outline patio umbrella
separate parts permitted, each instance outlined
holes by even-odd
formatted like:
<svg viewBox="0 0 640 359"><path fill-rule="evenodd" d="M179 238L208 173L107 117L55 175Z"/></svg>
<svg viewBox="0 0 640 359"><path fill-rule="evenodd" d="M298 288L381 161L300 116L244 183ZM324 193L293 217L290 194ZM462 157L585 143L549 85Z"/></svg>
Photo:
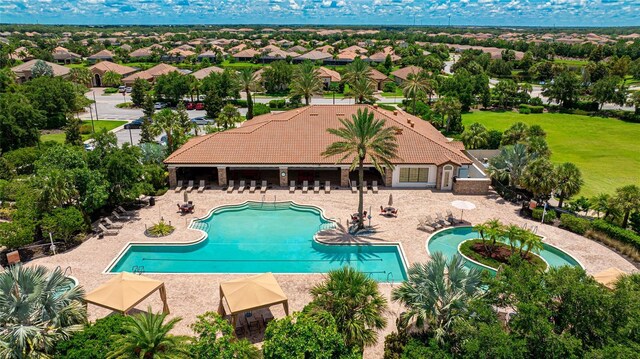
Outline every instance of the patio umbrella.
<svg viewBox="0 0 640 359"><path fill-rule="evenodd" d="M464 210L471 210L476 208L475 204L472 203L472 202L456 200L451 202L451 205L456 208L461 210L461 216L460 220L462 221L462 218Z"/></svg>
<svg viewBox="0 0 640 359"><path fill-rule="evenodd" d="M188 203L188 195L187 191L184 191L184 202L187 203Z"/></svg>
<svg viewBox="0 0 640 359"><path fill-rule="evenodd" d="M393 198L391 193L389 196L388 205L389 207L393 206Z"/></svg>

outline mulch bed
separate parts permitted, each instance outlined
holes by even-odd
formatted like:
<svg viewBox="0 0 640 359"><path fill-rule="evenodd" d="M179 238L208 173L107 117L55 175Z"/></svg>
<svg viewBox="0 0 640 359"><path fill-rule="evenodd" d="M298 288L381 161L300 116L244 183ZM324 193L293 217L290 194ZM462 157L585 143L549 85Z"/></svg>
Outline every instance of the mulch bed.
<svg viewBox="0 0 640 359"><path fill-rule="evenodd" d="M503 244L497 243L492 252L490 253L486 250L484 245L481 243L476 243L471 246L472 250L477 253L484 257L493 259L502 263L509 264L509 258L514 254L511 250L509 246ZM528 254L524 259L531 263L532 263L533 258L531 254ZM487 250L491 247L487 244Z"/></svg>

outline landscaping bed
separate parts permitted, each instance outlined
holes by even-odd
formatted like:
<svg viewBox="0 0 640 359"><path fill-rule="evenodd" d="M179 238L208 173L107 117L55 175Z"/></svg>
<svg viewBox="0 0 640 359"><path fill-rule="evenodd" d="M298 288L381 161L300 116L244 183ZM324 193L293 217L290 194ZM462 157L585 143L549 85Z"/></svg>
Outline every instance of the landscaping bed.
<svg viewBox="0 0 640 359"><path fill-rule="evenodd" d="M473 260L497 270L500 265L505 264L509 265L511 256L519 253L513 253L509 245L502 243L496 243L494 250L490 254L486 250L482 239L472 239L464 242L460 245L459 249L462 254ZM530 253L523 259L542 270L547 270L547 264L540 256ZM489 243L485 244L489 247Z"/></svg>

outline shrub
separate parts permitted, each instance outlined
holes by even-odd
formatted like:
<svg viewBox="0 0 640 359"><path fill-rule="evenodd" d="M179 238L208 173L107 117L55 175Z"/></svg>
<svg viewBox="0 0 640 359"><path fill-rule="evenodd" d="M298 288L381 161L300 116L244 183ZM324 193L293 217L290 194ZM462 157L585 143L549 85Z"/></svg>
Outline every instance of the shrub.
<svg viewBox="0 0 640 359"><path fill-rule="evenodd" d="M519 109L519 113L524 114L530 114L531 112L530 108L524 107L521 105Z"/></svg>
<svg viewBox="0 0 640 359"><path fill-rule="evenodd" d="M134 106L135 105L131 102L124 102L116 105L117 108L133 108Z"/></svg>
<svg viewBox="0 0 640 359"><path fill-rule="evenodd" d="M286 100L284 99L280 99L282 100L271 100L268 104L270 108L275 109L282 109L286 107Z"/></svg>
<svg viewBox="0 0 640 359"><path fill-rule="evenodd" d="M175 227L161 220L161 221L154 225L149 228L148 228L147 232L150 236L159 237L166 236L172 233L175 228Z"/></svg>
<svg viewBox="0 0 640 359"><path fill-rule="evenodd" d="M254 116L257 116L269 113L271 112L271 109L267 105L260 103L255 103L253 108Z"/></svg>
<svg viewBox="0 0 640 359"><path fill-rule="evenodd" d="M383 91L389 93L395 93L397 87L395 83L396 82L389 81L387 82L385 82L383 86Z"/></svg>
<svg viewBox="0 0 640 359"><path fill-rule="evenodd" d="M247 107L247 101L245 100L235 99L233 99L228 102L238 107ZM255 103L254 101L254 105L255 107Z"/></svg>
<svg viewBox="0 0 640 359"><path fill-rule="evenodd" d="M594 229L601 232L614 239L633 245L638 248L640 248L640 236L629 230L627 230L615 225L600 219L595 219L591 224Z"/></svg>
<svg viewBox="0 0 640 359"><path fill-rule="evenodd" d="M554 222L555 221L557 217L555 211L551 210L547 210L547 211L544 218L544 223L545 223L549 224ZM542 220L543 212L544 214L544 209L542 208L535 208L532 212L532 217L533 219L538 221Z"/></svg>
<svg viewBox="0 0 640 359"><path fill-rule="evenodd" d="M589 220L568 214L564 213L560 217L560 227L577 234L584 235L586 231L590 229L591 225Z"/></svg>
<svg viewBox="0 0 640 359"><path fill-rule="evenodd" d="M541 98L537 97L533 97L529 100L529 104L533 106L541 106L544 110L543 102Z"/></svg>
<svg viewBox="0 0 640 359"><path fill-rule="evenodd" d="M76 207L69 207L65 208L56 208L50 213L45 214L42 220L42 229L46 232L51 232L54 239L58 240L67 241L71 239L73 235L79 232L83 232L87 227L82 213Z"/></svg>
<svg viewBox="0 0 640 359"><path fill-rule="evenodd" d="M16 209L8 207L4 207L6 208L0 208L0 219L10 221L12 220L13 216L16 211Z"/></svg>
<svg viewBox="0 0 640 359"><path fill-rule="evenodd" d="M536 114L543 113L544 109L544 106L531 105L525 104L521 104L520 103L519 108L520 113L534 113ZM522 111L527 111L528 109L528 112L524 112Z"/></svg>
<svg viewBox="0 0 640 359"><path fill-rule="evenodd" d="M105 88L103 92L105 94L111 94L118 93L118 89L116 88Z"/></svg>
<svg viewBox="0 0 640 359"><path fill-rule="evenodd" d="M93 129L91 125L87 124L84 124L80 126L80 134L91 134Z"/></svg>
<svg viewBox="0 0 640 359"><path fill-rule="evenodd" d="M70 359L99 359L106 358L110 352L114 349L114 341L112 336L126 334L124 327L130 320L129 318L121 315L111 315L106 317L99 319L93 324L86 325L84 330L76 333L67 340L61 340L57 342L55 350L54 357Z"/></svg>
<svg viewBox="0 0 640 359"><path fill-rule="evenodd" d="M386 110L390 111L394 111L398 109L395 106L386 104L378 104L379 107Z"/></svg>

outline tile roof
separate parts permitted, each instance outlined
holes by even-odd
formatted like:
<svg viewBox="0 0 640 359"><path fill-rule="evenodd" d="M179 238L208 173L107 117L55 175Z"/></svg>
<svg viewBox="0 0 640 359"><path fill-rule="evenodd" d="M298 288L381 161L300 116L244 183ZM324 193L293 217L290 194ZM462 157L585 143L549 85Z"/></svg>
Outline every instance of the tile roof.
<svg viewBox="0 0 640 359"><path fill-rule="evenodd" d="M147 79L147 80L158 77L162 75L167 74L171 72L177 71L179 70L175 67L167 64L161 63L157 65L144 71L137 72L122 79L123 82L132 82L139 78Z"/></svg>
<svg viewBox="0 0 640 359"><path fill-rule="evenodd" d="M371 68L369 74L369 78L376 81L380 81L389 80L388 76L378 70L374 68Z"/></svg>
<svg viewBox="0 0 640 359"><path fill-rule="evenodd" d="M395 71L390 74L392 75L403 80L407 80L408 76L411 74L417 74L423 70L422 68L415 66L412 65L405 67Z"/></svg>
<svg viewBox="0 0 640 359"><path fill-rule="evenodd" d="M236 58L252 58L257 55L261 55L261 53L260 52L253 49L246 49L236 53L233 55L232 56Z"/></svg>
<svg viewBox="0 0 640 359"><path fill-rule="evenodd" d="M110 51L106 49L104 49L88 57L88 59L98 59L113 58L114 56L114 54Z"/></svg>
<svg viewBox="0 0 640 359"><path fill-rule="evenodd" d="M70 72L70 68L53 63L36 59L31 60L11 68L12 71L18 75L24 72L30 72L35 64L39 61L43 61L52 68L54 76L65 76Z"/></svg>
<svg viewBox="0 0 640 359"><path fill-rule="evenodd" d="M101 61L92 66L88 68L91 71L96 70L100 72L104 72L111 71L117 73L121 75L127 75L138 70L135 68L118 64L108 61Z"/></svg>
<svg viewBox="0 0 640 359"><path fill-rule="evenodd" d="M191 75L195 77L196 79L201 80L203 79L212 73L221 73L225 71L223 69L216 66L211 66L194 72Z"/></svg>
<svg viewBox="0 0 640 359"><path fill-rule="evenodd" d="M340 82L341 80L341 75L336 71L329 69L325 67L319 67L318 71L319 77L324 78L329 78L333 82Z"/></svg>
<svg viewBox="0 0 640 359"><path fill-rule="evenodd" d="M221 132L193 138L166 159L165 163L172 165L208 164L213 165L334 165L340 156L326 158L321 155L328 145L336 141L337 137L328 133L326 129L342 127L338 119L350 118L360 109L367 108L375 113L376 118L386 120L386 126L394 126L402 131L397 136L399 158L393 161L397 164L430 164L441 165L448 162L456 164L470 164L471 162L456 145L451 145L449 141L429 123L402 111L391 112L371 105L314 105L285 112L262 115L243 123L240 127ZM348 160L341 164L350 164Z"/></svg>
<svg viewBox="0 0 640 359"><path fill-rule="evenodd" d="M311 61L330 59L332 58L332 55L328 53L320 51L314 50L313 50L297 57L296 58L296 59L303 60L313 60Z"/></svg>

